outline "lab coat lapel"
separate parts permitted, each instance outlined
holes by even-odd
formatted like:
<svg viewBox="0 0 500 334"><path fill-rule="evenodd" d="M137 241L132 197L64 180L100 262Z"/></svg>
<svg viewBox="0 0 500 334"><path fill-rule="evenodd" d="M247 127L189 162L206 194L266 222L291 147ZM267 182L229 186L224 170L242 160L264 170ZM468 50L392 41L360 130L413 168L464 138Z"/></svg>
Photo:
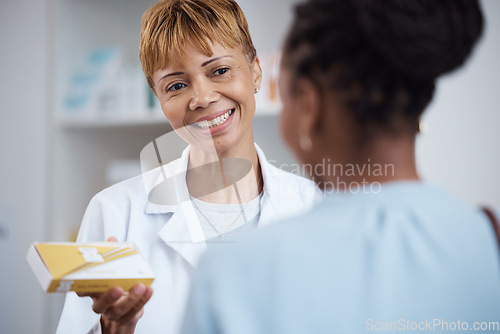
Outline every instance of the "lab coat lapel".
<svg viewBox="0 0 500 334"><path fill-rule="evenodd" d="M199 223L198 218L191 202L187 201L179 204L176 210L166 225L160 230L159 235L162 240L170 247L184 258L194 267L197 263L200 257L207 248L203 232Z"/></svg>
<svg viewBox="0 0 500 334"><path fill-rule="evenodd" d="M286 173L269 163L260 148L256 145L257 153L258 153L264 182L264 195L261 202L261 213L259 221L259 227L265 226L278 221L284 220L298 214L302 213L306 205L310 205L319 199L320 193L312 182L300 179L290 174ZM309 199L305 200L305 196L309 196ZM306 182L310 182L309 186Z"/></svg>
<svg viewBox="0 0 500 334"><path fill-rule="evenodd" d="M265 194L262 199L261 210L258 226L261 227L268 225L273 222L277 220L278 220L279 217L269 197Z"/></svg>
<svg viewBox="0 0 500 334"><path fill-rule="evenodd" d="M280 198L286 198L277 193L280 189L279 182L279 176L275 175L275 172L262 151L258 145L255 145L259 159L264 183L264 192L263 197L261 200L261 210L258 227L265 226L279 219L279 217L276 205L279 205Z"/></svg>
<svg viewBox="0 0 500 334"><path fill-rule="evenodd" d="M200 256L206 249L205 238L192 204L190 200L185 177L187 169L189 156L189 147L184 150L180 159L171 163L164 168L164 175L171 178L173 185L172 190L163 188L160 198L177 198L177 203L172 205L156 204L149 201L146 207L146 213L151 214L173 214L163 228L158 233L160 238L171 248L178 253L188 262L193 266L195 266ZM157 185L164 180L161 174L158 174L158 180L153 184Z"/></svg>

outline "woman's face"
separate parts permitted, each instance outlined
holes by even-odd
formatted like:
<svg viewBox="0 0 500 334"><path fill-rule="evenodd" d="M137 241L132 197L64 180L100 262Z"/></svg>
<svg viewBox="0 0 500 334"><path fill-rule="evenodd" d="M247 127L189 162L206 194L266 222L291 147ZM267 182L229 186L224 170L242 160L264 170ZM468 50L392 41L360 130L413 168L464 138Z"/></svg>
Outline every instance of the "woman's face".
<svg viewBox="0 0 500 334"><path fill-rule="evenodd" d="M168 64L165 68L155 72L153 78L155 86L155 91L164 113L174 130L178 131L183 128L187 127L188 131L196 137L200 136L212 138L217 152L221 153L247 145L249 140L253 146L253 136L251 124L255 111L255 100L254 93L256 88L260 88L261 76L262 76L258 58L250 65L245 55L240 49L225 48L219 44L213 44L212 48L213 56L207 56L198 49L191 47L186 48L186 56L175 64Z"/></svg>

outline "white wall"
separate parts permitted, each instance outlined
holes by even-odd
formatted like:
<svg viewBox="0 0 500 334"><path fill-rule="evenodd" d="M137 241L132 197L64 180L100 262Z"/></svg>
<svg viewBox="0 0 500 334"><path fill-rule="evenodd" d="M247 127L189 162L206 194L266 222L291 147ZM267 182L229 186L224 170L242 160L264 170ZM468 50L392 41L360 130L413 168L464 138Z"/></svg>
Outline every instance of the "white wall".
<svg viewBox="0 0 500 334"><path fill-rule="evenodd" d="M46 170L45 166L46 142L46 107L48 92L46 57L46 0L31 1L27 0L11 1L1 1L0 8L0 44L2 49L0 61L0 223L5 232L0 240L2 251L0 259L0 333L42 333L44 326L43 318L47 313L43 305L47 300L27 264L25 257L29 244L35 240L45 239L45 208Z"/></svg>
<svg viewBox="0 0 500 334"><path fill-rule="evenodd" d="M435 98L431 106L425 113L425 120L429 127L427 133L422 134L418 140L417 153L421 175L427 180L439 183L465 201L475 205L492 205L500 209L500 148L500 30L500 0L483 0L483 11L486 17L486 31L473 56L463 69L442 78L438 84Z"/></svg>

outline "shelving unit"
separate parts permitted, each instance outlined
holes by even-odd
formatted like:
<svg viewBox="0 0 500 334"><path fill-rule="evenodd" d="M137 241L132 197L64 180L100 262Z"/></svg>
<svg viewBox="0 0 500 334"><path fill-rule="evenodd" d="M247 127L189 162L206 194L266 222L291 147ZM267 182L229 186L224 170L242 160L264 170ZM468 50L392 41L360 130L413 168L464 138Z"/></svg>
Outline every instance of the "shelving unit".
<svg viewBox="0 0 500 334"><path fill-rule="evenodd" d="M59 128L67 130L72 129L79 129L120 128L143 127L169 124L164 115L155 114L147 116L109 117L69 117L59 116L56 121ZM255 117L274 117L279 115L279 106L274 107L260 108L257 111Z"/></svg>
<svg viewBox="0 0 500 334"><path fill-rule="evenodd" d="M58 126L63 129L81 129L104 128L120 128L139 127L156 125L161 124L168 124L167 119L162 115L153 115L146 117L71 117L59 117L57 121Z"/></svg>

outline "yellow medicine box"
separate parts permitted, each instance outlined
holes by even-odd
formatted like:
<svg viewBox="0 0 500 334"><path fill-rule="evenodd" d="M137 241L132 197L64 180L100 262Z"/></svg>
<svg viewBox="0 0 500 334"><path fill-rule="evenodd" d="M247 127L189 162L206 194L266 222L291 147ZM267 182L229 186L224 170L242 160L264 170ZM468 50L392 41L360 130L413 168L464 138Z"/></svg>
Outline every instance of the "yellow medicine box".
<svg viewBox="0 0 500 334"><path fill-rule="evenodd" d="M43 289L47 292L65 292L69 291L84 292L104 292L113 287L121 286L126 292L138 282L150 286L154 279L154 273L139 251L134 243L126 242L68 243L35 243L31 245L27 255L27 260Z"/></svg>

